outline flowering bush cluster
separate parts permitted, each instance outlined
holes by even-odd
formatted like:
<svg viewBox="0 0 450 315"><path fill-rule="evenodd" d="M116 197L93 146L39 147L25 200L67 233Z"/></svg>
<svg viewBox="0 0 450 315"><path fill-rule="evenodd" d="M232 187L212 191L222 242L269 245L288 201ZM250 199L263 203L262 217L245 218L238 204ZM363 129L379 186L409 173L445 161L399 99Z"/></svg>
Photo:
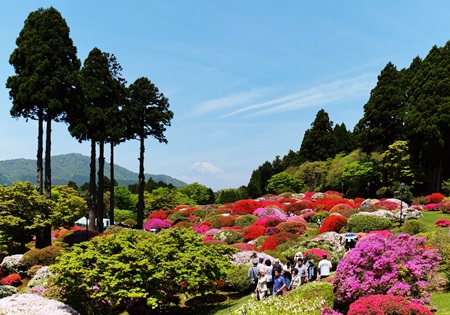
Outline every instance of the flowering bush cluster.
<svg viewBox="0 0 450 315"><path fill-rule="evenodd" d="M22 279L20 275L16 273L13 273L1 279L0 282L3 285L16 286L20 285Z"/></svg>
<svg viewBox="0 0 450 315"><path fill-rule="evenodd" d="M6 275L13 273L19 273L21 269L21 265L20 262L23 256L23 254L15 254L17 255L5 256L0 266L3 274Z"/></svg>
<svg viewBox="0 0 450 315"><path fill-rule="evenodd" d="M445 197L440 193L432 193L431 195L427 196L426 195L427 201L427 203L439 203L443 201Z"/></svg>
<svg viewBox="0 0 450 315"><path fill-rule="evenodd" d="M282 222L276 226L277 231L280 232L287 232L300 235L305 233L307 229L307 224L302 222Z"/></svg>
<svg viewBox="0 0 450 315"><path fill-rule="evenodd" d="M449 227L450 225L450 220L446 218L440 218L442 219L438 219L435 223L436 226L443 227Z"/></svg>
<svg viewBox="0 0 450 315"><path fill-rule="evenodd" d="M0 314L17 315L27 314L40 315L79 315L79 313L67 305L58 301L51 299L45 298L35 294L16 294L5 298L0 299Z"/></svg>
<svg viewBox="0 0 450 315"><path fill-rule="evenodd" d="M238 309L230 313L233 315L255 315L266 314L289 315L296 315L300 314L309 315L320 315L319 311L325 304L325 300L321 298L304 299L302 296L296 296L288 299L289 296L283 298L272 296L261 301L250 300Z"/></svg>
<svg viewBox="0 0 450 315"><path fill-rule="evenodd" d="M372 295L361 298L351 304L347 315L431 315L433 314L428 307L416 302L410 302L405 297L392 295L386 294L388 295Z"/></svg>
<svg viewBox="0 0 450 315"><path fill-rule="evenodd" d="M294 239L298 237L298 235L286 232L281 232L270 236L266 238L262 245L261 249L262 251L269 250L276 250L276 247L282 243L283 243L290 239Z"/></svg>
<svg viewBox="0 0 450 315"><path fill-rule="evenodd" d="M318 232L319 234L332 231L337 232L339 232L345 225L347 221L347 218L343 216L339 215L331 215L327 217L326 217L323 222Z"/></svg>
<svg viewBox="0 0 450 315"><path fill-rule="evenodd" d="M349 200L344 198L338 198L322 197L315 200L315 207L317 211L323 210L328 211L335 206L341 204L347 204L353 208L357 208L355 204Z"/></svg>
<svg viewBox="0 0 450 315"><path fill-rule="evenodd" d="M245 241L248 241L253 240L259 237L264 235L265 229L265 227L263 226L257 225L253 225L244 229L244 233L243 237Z"/></svg>
<svg viewBox="0 0 450 315"><path fill-rule="evenodd" d="M261 218L254 222L254 225L259 226L270 227L274 227L281 223L281 220L277 217L263 217L265 218Z"/></svg>
<svg viewBox="0 0 450 315"><path fill-rule="evenodd" d="M252 214L257 208L261 207L261 203L255 200L241 200L236 202L235 202L232 208L232 213L237 215L240 214L240 215L247 214Z"/></svg>
<svg viewBox="0 0 450 315"><path fill-rule="evenodd" d="M348 218L349 217L353 214L357 213L358 211L358 210L348 204L344 203L340 203L342 204L338 204L332 207L329 212L332 213L336 212Z"/></svg>
<svg viewBox="0 0 450 315"><path fill-rule="evenodd" d="M437 273L440 257L437 251L433 249L425 248L425 238L418 238L405 234L395 235L388 232L384 233L373 233L358 241L356 247L352 250L339 262L333 282L337 297L340 302L349 304L361 297L376 294L390 294L408 297L414 301L429 302L429 291L439 287L442 280Z"/></svg>
<svg viewBox="0 0 450 315"><path fill-rule="evenodd" d="M380 209L384 209L393 211L398 209L399 208L399 204L393 201L386 200L382 200L382 201L377 202L372 206L376 207Z"/></svg>
<svg viewBox="0 0 450 315"><path fill-rule="evenodd" d="M308 250L303 253L303 256L307 258L308 260L313 259L316 261L318 261L322 259L324 254L325 255L326 255L328 259L331 259L331 255L326 251L320 248L314 248Z"/></svg>

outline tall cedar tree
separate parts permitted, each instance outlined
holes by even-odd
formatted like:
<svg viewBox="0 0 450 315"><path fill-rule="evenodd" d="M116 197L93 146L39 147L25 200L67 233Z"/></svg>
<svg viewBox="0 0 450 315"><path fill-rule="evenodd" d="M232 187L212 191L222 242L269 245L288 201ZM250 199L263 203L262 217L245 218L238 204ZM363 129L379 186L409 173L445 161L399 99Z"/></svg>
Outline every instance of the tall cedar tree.
<svg viewBox="0 0 450 315"><path fill-rule="evenodd" d="M335 156L336 152L336 140L333 131L333 122L329 118L328 114L322 108L317 114L315 119L311 126L311 128L305 131L304 137L299 152L300 157L304 163L304 161L324 161Z"/></svg>
<svg viewBox="0 0 450 315"><path fill-rule="evenodd" d="M103 233L104 203L103 197L104 189L104 144L117 132L116 128L123 130L122 124L117 124L119 112L118 107L120 102L119 100L123 95L123 87L121 82L114 77L111 71L111 55L104 53L99 48L94 48L88 55L80 72L81 80L81 84L84 100L78 107L73 107L68 115L66 120L69 124L69 130L74 137L80 141L91 140L91 146L90 182L89 223L90 229L95 229L95 218L97 218L97 230ZM96 170L96 143L99 143L98 174L98 188L95 184L96 178L95 174Z"/></svg>
<svg viewBox="0 0 450 315"><path fill-rule="evenodd" d="M145 186L144 165L145 139L151 136L160 142L166 143L168 142L165 136L166 126L170 126L171 121L173 117L173 112L168 109L170 105L168 100L148 78L142 77L136 80L129 88L129 100L123 110L124 116L128 119L126 135L130 139L137 139L140 143L139 166L139 188L137 214L137 226L143 226L144 212L144 192Z"/></svg>
<svg viewBox="0 0 450 315"><path fill-rule="evenodd" d="M66 109L76 102L77 97L76 86L77 88L76 73L80 66L80 62L76 56L77 50L69 36L70 30L66 22L58 11L52 7L48 9L41 8L30 13L16 41L17 47L10 56L10 63L14 67L16 75L10 76L7 80L6 86L10 89L10 98L14 101L10 112L13 117L22 117L38 121L37 177L37 194L43 194L43 126L46 122L45 176L45 192L46 198L51 199L51 124L52 120L59 121ZM51 245L51 227L47 226L42 230L36 232L36 247L40 248Z"/></svg>
<svg viewBox="0 0 450 315"><path fill-rule="evenodd" d="M383 152L388 149L389 145L398 140L404 140L404 120L407 100L406 83L403 77L404 71L399 71L390 61L380 73L376 87L372 89L369 100L364 106L364 116L358 123L357 129L359 144L364 152L368 153L374 151Z"/></svg>
<svg viewBox="0 0 450 315"><path fill-rule="evenodd" d="M450 42L447 42L445 46L439 48L435 46L429 52L412 79L411 86L411 101L410 112L406 123L413 160L425 167L428 172L428 185L430 192L435 191L439 191L442 179L450 177L450 172L448 166L450 162L450 117Z"/></svg>

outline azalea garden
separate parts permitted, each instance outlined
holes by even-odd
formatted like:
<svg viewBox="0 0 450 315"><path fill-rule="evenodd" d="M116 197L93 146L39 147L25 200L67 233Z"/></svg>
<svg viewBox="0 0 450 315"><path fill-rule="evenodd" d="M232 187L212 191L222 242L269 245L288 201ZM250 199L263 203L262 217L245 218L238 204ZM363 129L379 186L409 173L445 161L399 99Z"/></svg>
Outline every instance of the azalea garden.
<svg viewBox="0 0 450 315"><path fill-rule="evenodd" d="M180 205L173 209L153 211L145 220L144 229L137 230L112 225L102 234L79 227L52 229L52 245L41 249L34 248L34 240L27 243L25 253L13 253L11 248L2 250L0 314L241 314L402 314L450 314L450 310L445 302L450 275L450 201L440 193L413 199L408 203L395 198L379 200L358 198L348 199L333 190L325 192L287 193L237 201L233 203L192 206ZM325 253L333 263L333 275L325 281L309 283L291 291L284 297L270 297L262 301L251 300L248 290L250 283L247 274L251 258L255 256L286 261L298 252L317 263ZM344 247L346 233L356 234L358 240L355 247L346 253ZM323 221L319 229L316 223L319 218ZM42 312L36 313L36 304Z"/></svg>

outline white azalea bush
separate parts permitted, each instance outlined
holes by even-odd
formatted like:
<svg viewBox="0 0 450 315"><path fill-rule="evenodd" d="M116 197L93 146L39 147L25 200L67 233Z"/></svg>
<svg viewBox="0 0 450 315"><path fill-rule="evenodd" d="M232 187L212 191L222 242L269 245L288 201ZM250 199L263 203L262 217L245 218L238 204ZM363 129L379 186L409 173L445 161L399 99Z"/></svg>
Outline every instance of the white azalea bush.
<svg viewBox="0 0 450 315"><path fill-rule="evenodd" d="M298 295L290 299L274 296L270 297L261 301L251 300L238 309L230 313L233 315L259 315L263 314L292 315L296 315L300 314L305 315L319 315L322 307L326 306L326 302L325 299L321 298L306 299Z"/></svg>
<svg viewBox="0 0 450 315"><path fill-rule="evenodd" d="M4 298L0 299L0 314L3 315L65 315L79 315L79 313L67 305L55 300L45 298L39 295L25 293L27 294L17 294Z"/></svg>
<svg viewBox="0 0 450 315"><path fill-rule="evenodd" d="M15 255L7 256L5 257L0 265L0 267L3 273L7 275L7 274L18 273L21 271L21 267L20 260L22 259L23 255L24 254L17 254Z"/></svg>

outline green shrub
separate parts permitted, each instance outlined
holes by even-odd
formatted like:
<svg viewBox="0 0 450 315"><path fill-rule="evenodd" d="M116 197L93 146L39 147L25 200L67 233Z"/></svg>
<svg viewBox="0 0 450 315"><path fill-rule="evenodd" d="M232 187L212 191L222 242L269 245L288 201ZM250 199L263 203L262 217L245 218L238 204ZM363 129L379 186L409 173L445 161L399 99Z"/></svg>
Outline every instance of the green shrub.
<svg viewBox="0 0 450 315"><path fill-rule="evenodd" d="M120 232L128 228L112 225L111 225L106 228L105 233L111 234L115 234Z"/></svg>
<svg viewBox="0 0 450 315"><path fill-rule="evenodd" d="M128 219L131 219L136 220L137 216L133 211L129 210L114 209L114 218L115 222L123 222ZM111 224L113 223L112 221Z"/></svg>
<svg viewBox="0 0 450 315"><path fill-rule="evenodd" d="M180 218L184 217L182 211L178 211L176 212L175 212L169 215L168 218L169 219L175 221Z"/></svg>
<svg viewBox="0 0 450 315"><path fill-rule="evenodd" d="M122 222L122 223L126 225L133 226L137 224L137 222L135 220L131 219L126 219L126 220Z"/></svg>
<svg viewBox="0 0 450 315"><path fill-rule="evenodd" d="M259 218L256 216L251 214L248 214L240 216L235 220L234 225L243 228L251 225Z"/></svg>
<svg viewBox="0 0 450 315"><path fill-rule="evenodd" d="M49 266L55 263L56 257L60 255L61 251L61 247L57 246L48 246L41 249L32 249L25 253L19 263L27 270L33 266L38 265L45 266Z"/></svg>
<svg viewBox="0 0 450 315"><path fill-rule="evenodd" d="M375 215L371 215L355 214L350 217L347 222L347 228L349 232L355 232L353 233L362 232L366 232L383 230L390 229L392 224L390 220L386 218L379 216Z"/></svg>
<svg viewBox="0 0 450 315"><path fill-rule="evenodd" d="M6 297L13 295L17 293L18 293L18 289L16 287L8 285L0 285L0 299Z"/></svg>
<svg viewBox="0 0 450 315"><path fill-rule="evenodd" d="M194 216L204 219L206 214L206 210L202 209L196 209L198 210L194 210L191 215Z"/></svg>
<svg viewBox="0 0 450 315"><path fill-rule="evenodd" d="M291 296L295 297L296 296L300 296L306 300L310 300L316 298L322 298L326 301L325 305L333 307L335 299L333 292L333 287L332 283L324 282L310 282L306 284L301 286L291 292L287 297Z"/></svg>
<svg viewBox="0 0 450 315"><path fill-rule="evenodd" d="M276 251L270 250L266 250L263 252L275 258L281 259L279 260L283 263L287 262L286 261L286 257L282 253L277 250Z"/></svg>
<svg viewBox="0 0 450 315"><path fill-rule="evenodd" d="M331 214L328 212L319 212L315 214L311 217L311 221L313 222L317 222L318 219L322 219L320 220L322 221Z"/></svg>
<svg viewBox="0 0 450 315"><path fill-rule="evenodd" d="M260 250L261 250L262 245L265 240L268 236L262 236L260 237L259 237L253 240L253 244Z"/></svg>
<svg viewBox="0 0 450 315"><path fill-rule="evenodd" d="M248 277L248 273L249 265L237 265L232 267L228 275L227 276L226 282L230 288L234 291L241 293L248 293L248 290L251 283L250 279Z"/></svg>
<svg viewBox="0 0 450 315"><path fill-rule="evenodd" d="M424 196L419 196L421 197L417 197L413 198L411 204L414 205L425 205L427 202L427 198Z"/></svg>
<svg viewBox="0 0 450 315"><path fill-rule="evenodd" d="M243 242L243 237L242 233L232 230L222 230L215 234L213 238L215 240L220 240L225 242L228 244L239 243Z"/></svg>
<svg viewBox="0 0 450 315"><path fill-rule="evenodd" d="M446 285L448 290L450 287L450 234L446 231L439 230L434 232L424 233L420 236L425 236L427 240L427 244L432 246L438 249L441 256L439 271L444 275L447 280Z"/></svg>
<svg viewBox="0 0 450 315"><path fill-rule="evenodd" d="M418 220L412 219L406 221L401 228L401 230L403 233L407 233L411 235L415 235L419 233L422 233L427 231L427 225L423 222Z"/></svg>

